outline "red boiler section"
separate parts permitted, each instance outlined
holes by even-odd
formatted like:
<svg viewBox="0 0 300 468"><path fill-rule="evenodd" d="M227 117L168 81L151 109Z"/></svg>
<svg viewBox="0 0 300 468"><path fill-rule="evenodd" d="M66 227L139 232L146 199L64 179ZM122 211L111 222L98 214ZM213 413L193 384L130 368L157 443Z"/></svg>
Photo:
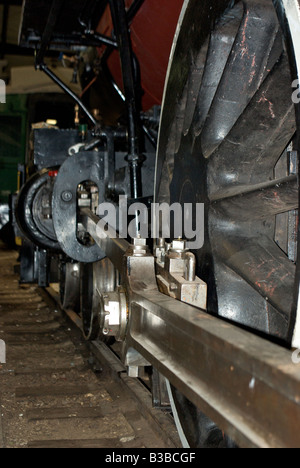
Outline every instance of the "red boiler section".
<svg viewBox="0 0 300 468"><path fill-rule="evenodd" d="M143 106L143 110L147 110L156 105L160 105L162 100L165 80L169 59L170 53L177 24L183 4L183 0L146 0L135 17L130 28L133 50L139 60L141 72L142 86L144 93L142 102ZM117 84L122 88L122 82L119 56L117 52L113 52L108 61L109 68ZM110 35L112 30L112 22L109 8L108 7L97 29L99 33ZM125 0L126 6L128 9L134 0ZM105 48L99 48L100 56L104 53Z"/></svg>

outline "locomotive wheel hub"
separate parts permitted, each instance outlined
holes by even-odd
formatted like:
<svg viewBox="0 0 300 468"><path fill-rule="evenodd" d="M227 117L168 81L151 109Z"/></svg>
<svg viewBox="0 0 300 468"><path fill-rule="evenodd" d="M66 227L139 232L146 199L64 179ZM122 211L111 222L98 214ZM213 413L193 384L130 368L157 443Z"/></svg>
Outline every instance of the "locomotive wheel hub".
<svg viewBox="0 0 300 468"><path fill-rule="evenodd" d="M125 292L122 288L118 288L116 291L112 292L104 293L101 297L100 305L99 320L100 324L103 324L102 333L106 336L113 336L118 341L123 341L125 337L127 324L128 310L126 296Z"/></svg>

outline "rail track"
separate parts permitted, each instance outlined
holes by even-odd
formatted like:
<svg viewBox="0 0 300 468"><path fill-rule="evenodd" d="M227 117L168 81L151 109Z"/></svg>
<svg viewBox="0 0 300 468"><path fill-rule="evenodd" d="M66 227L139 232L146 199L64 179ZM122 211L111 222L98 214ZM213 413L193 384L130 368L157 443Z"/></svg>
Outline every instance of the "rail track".
<svg viewBox="0 0 300 468"><path fill-rule="evenodd" d="M128 377L125 369L112 351L102 343L93 343L89 345L82 339L80 331L68 317L55 304L55 294L53 290L41 290L33 286L19 285L18 277L14 272L14 267L17 263L17 253L5 250L0 244L0 338L6 343L7 363L0 366L0 448L177 448L181 446L172 416L166 412L153 408L151 394L139 380Z"/></svg>

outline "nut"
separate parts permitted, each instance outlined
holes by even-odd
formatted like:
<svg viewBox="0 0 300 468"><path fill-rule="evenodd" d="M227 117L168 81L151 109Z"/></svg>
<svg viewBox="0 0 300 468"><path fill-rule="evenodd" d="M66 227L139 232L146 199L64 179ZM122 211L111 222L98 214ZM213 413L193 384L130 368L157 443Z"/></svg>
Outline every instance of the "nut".
<svg viewBox="0 0 300 468"><path fill-rule="evenodd" d="M134 238L133 241L133 245L136 246L146 246L146 239L140 238Z"/></svg>
<svg viewBox="0 0 300 468"><path fill-rule="evenodd" d="M138 237L133 239L133 255L136 256L144 256L148 254L149 250L146 239Z"/></svg>
<svg viewBox="0 0 300 468"><path fill-rule="evenodd" d="M182 239L176 239L178 240L173 240L173 242L171 244L171 248L174 252L175 251L181 252L186 250L186 241Z"/></svg>

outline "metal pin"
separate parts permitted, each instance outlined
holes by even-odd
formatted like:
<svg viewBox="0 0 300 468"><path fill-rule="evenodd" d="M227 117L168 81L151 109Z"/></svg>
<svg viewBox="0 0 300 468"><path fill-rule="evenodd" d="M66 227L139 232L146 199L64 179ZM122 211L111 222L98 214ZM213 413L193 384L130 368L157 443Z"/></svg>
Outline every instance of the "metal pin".
<svg viewBox="0 0 300 468"><path fill-rule="evenodd" d="M189 281L190 282L194 282L196 277L196 258L194 254L190 252L187 252L185 255L186 264L185 273L185 280Z"/></svg>

